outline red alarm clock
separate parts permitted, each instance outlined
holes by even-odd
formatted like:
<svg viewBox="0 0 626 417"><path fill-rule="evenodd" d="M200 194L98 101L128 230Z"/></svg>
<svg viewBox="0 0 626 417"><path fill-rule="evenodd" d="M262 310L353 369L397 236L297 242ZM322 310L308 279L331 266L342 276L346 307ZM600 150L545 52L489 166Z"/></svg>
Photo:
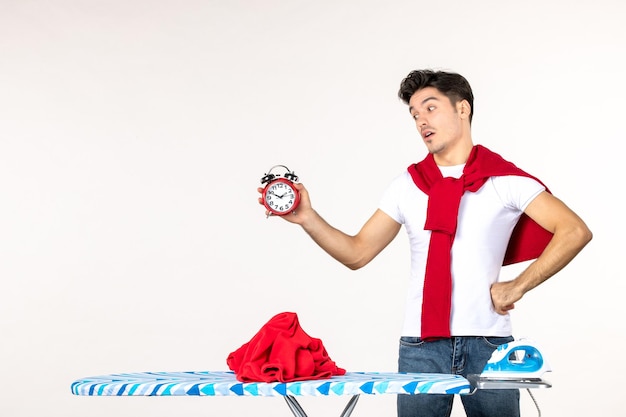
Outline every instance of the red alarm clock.
<svg viewBox="0 0 626 417"><path fill-rule="evenodd" d="M296 174L283 165L276 165L269 170L261 179L261 183L265 185L262 194L262 200L264 205L270 214L282 216L294 212L300 201L300 192L295 188L294 184L298 179ZM275 168L282 168L286 171L282 176L271 173Z"/></svg>

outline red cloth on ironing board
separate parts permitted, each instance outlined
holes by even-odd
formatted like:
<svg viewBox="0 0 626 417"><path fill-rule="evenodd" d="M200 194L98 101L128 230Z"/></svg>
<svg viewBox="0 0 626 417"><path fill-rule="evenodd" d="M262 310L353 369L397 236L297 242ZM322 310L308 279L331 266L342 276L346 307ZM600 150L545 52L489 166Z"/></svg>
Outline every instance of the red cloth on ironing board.
<svg viewBox="0 0 626 417"><path fill-rule="evenodd" d="M230 354L227 359L227 363L230 369L235 372L237 379L242 382L286 382L302 380L323 379L336 375L344 375L347 371L336 366L335 362L331 360L320 339L310 337L300 326L296 313L285 312L276 315L267 322L252 339Z"/></svg>
<svg viewBox="0 0 626 417"><path fill-rule="evenodd" d="M450 337L450 318L452 283L451 272L451 250L456 231L460 201L465 191L475 192L480 189L489 177L512 175L528 177L540 181L504 159L499 155L480 145L475 145L472 150L464 168L462 178L443 177L431 153L422 161L407 168L417 187L429 196L426 221L424 229L431 230L431 236L425 275L422 306L422 340L432 340ZM544 229L523 213L512 234L503 263L507 265L536 258L540 255L552 237L552 233Z"/></svg>

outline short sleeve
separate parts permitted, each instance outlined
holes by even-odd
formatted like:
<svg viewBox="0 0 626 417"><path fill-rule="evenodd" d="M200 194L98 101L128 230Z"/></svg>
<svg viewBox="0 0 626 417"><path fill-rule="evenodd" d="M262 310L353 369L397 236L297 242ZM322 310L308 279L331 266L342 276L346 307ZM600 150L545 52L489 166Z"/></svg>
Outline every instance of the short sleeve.
<svg viewBox="0 0 626 417"><path fill-rule="evenodd" d="M404 221L400 206L400 200L402 196L402 190L405 186L407 174L402 174L395 178L389 185L384 192L379 202L378 208L384 212L397 222L403 225Z"/></svg>
<svg viewBox="0 0 626 417"><path fill-rule="evenodd" d="M536 180L532 178L520 176L502 176L491 178L495 189L505 206L523 212L534 199L546 189L543 185Z"/></svg>

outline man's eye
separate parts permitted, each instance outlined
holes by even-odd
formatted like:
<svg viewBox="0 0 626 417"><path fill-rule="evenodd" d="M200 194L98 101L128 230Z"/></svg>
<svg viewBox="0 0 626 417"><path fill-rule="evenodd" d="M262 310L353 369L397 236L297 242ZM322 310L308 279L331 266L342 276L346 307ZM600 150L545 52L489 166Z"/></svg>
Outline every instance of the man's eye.
<svg viewBox="0 0 626 417"><path fill-rule="evenodd" d="M428 111L433 111L435 108L435 106L429 106L428 109Z"/></svg>
<svg viewBox="0 0 626 417"><path fill-rule="evenodd" d="M415 121L416 120L419 118L419 115L417 114L413 114L412 117Z"/></svg>

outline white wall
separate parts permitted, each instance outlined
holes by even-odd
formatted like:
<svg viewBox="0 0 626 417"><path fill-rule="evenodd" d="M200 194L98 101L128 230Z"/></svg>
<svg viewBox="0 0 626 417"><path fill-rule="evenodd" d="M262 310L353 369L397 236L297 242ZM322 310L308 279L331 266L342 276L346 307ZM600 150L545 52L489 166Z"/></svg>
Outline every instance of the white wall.
<svg viewBox="0 0 626 417"><path fill-rule="evenodd" d="M588 222L595 239L565 270L523 299L513 313L516 334L540 341L553 368L553 388L534 392L545 416L622 415L621 384L625 370L620 349L624 335L623 290L624 217L621 208L622 143L626 135L623 113L626 34L621 25L626 9L620 0L431 2L421 1L154 0L64 1L0 0L0 416L187 416L292 415L279 398L96 398L72 396L69 383L80 377L118 372L226 369L225 357L247 340L276 312L296 311L306 332L322 339L332 359L349 371L394 371L408 265L408 251L404 232L367 268L353 273L332 260L296 227L275 218L267 219L256 201L260 177L275 163L294 169L311 192L314 205L327 220L348 233L356 232L375 209L382 190L393 177L426 154L405 108L395 96L400 80L413 69L429 67L460 72L470 80L475 92L474 138L538 177ZM395 415L394 396L361 397L354 416ZM313 415L339 411L346 399L302 399ZM523 415L536 415L530 397L522 392ZM514 266L504 276L515 276Z"/></svg>

